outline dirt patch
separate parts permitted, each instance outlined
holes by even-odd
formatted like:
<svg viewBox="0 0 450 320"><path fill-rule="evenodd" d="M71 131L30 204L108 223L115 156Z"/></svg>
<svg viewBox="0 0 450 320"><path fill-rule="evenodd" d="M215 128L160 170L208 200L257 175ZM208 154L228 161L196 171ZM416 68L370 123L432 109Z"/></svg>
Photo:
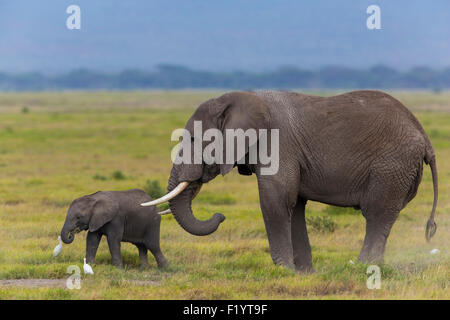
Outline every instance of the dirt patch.
<svg viewBox="0 0 450 320"><path fill-rule="evenodd" d="M134 285L145 286L153 286L157 284L158 283L157 281L145 280L129 280L128 282Z"/></svg>
<svg viewBox="0 0 450 320"><path fill-rule="evenodd" d="M66 286L66 279L14 279L10 280L0 280L0 286L13 286L33 288L46 287L58 287L65 288Z"/></svg>
<svg viewBox="0 0 450 320"><path fill-rule="evenodd" d="M4 204L9 206L13 206L18 205L24 203L25 203L25 201L21 199L10 199L12 200L8 200L4 201Z"/></svg>

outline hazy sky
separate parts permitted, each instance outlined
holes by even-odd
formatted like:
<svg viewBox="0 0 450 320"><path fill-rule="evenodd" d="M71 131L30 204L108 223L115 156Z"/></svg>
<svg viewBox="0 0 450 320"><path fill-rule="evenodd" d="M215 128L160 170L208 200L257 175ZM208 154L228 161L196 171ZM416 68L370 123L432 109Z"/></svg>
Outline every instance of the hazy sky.
<svg viewBox="0 0 450 320"><path fill-rule="evenodd" d="M0 71L20 72L37 71L56 73L81 67L110 72L131 68L149 70L159 63L180 64L197 69L212 70L271 70L284 65L293 65L301 68L315 69L325 65L340 65L359 68L366 68L376 64L384 64L401 69L421 65L439 68L450 67L450 0L370 0L309 1L291 0L173 0L168 1L120 0L0 0ZM67 30L66 25L66 8L73 3L81 7L81 30ZM381 30L368 30L366 26L367 8L371 4L378 4L381 8Z"/></svg>

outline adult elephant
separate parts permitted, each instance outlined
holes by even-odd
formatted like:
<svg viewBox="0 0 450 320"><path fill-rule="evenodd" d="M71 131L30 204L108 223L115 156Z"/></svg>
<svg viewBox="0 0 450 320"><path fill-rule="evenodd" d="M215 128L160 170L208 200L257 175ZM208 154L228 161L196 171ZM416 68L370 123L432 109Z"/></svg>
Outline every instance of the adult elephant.
<svg viewBox="0 0 450 320"><path fill-rule="evenodd" d="M262 175L261 170L264 166L259 162L255 164L174 164L170 175L167 195L146 205L155 205L168 200L173 215L182 228L194 235L207 235L215 231L225 218L222 214L216 213L209 220L201 221L195 218L191 209L191 202L203 184L220 174L225 175L236 165L242 175L256 174L259 188L260 203L274 263L306 271L312 270L311 250L305 220L305 206L308 199L332 205L360 209L366 220L366 233L363 246L358 259L364 262L383 262L386 240L399 213L415 196L422 177L423 161L430 165L433 179L434 193L434 203L426 229L427 241L435 232L434 213L436 208L438 192L436 161L433 148L423 128L411 112L398 101L386 93L375 91L356 91L330 97L320 97L290 92L262 91L258 92L231 92L201 104L187 123L186 128L193 135L194 121L201 121L203 129L216 128L222 131L229 129L279 129L279 171L273 175Z"/></svg>

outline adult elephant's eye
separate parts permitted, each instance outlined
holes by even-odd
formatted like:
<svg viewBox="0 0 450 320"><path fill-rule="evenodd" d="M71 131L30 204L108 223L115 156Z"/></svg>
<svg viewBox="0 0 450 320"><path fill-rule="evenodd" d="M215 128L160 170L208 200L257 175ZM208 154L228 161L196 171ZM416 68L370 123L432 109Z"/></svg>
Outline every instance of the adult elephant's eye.
<svg viewBox="0 0 450 320"><path fill-rule="evenodd" d="M79 220L80 220L80 216L77 216L76 219Z"/></svg>

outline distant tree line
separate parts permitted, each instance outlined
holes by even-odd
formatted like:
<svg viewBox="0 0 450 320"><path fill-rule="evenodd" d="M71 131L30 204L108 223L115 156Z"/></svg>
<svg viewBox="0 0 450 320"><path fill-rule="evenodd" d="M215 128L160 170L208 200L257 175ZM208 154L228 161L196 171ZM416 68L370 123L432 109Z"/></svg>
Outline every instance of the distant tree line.
<svg viewBox="0 0 450 320"><path fill-rule="evenodd" d="M366 88L384 88L429 89L437 91L450 88L450 67L442 70L434 70L427 67L417 67L407 71L399 71L386 66L380 65L364 70L333 66L325 67L315 71L300 69L296 67L286 66L274 71L260 72L235 71L231 72L214 72L193 70L186 67L173 65L158 65L154 71L127 70L113 74L80 69L63 74L54 76L37 73L10 74L0 72L0 91L24 91L74 89L171 89L196 88L250 89L263 88L285 89L294 88L318 88L341 89Z"/></svg>

